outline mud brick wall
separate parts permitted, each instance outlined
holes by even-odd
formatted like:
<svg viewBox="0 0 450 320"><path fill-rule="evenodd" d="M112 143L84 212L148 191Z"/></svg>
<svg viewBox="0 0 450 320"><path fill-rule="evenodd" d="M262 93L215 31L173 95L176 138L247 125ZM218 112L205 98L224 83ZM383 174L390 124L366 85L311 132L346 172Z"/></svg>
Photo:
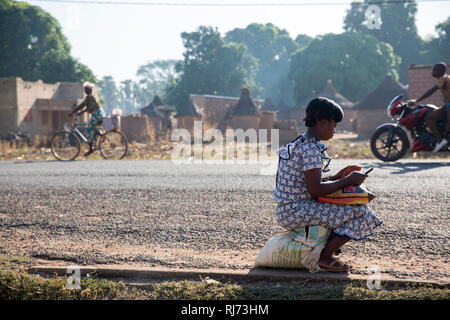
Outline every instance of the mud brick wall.
<svg viewBox="0 0 450 320"><path fill-rule="evenodd" d="M432 77L431 73L432 65L411 65L408 69L408 95L410 99L416 99L420 97L423 93L435 85L438 79ZM439 106L443 105L443 101L441 92L439 90L428 98L421 101L420 104L433 104ZM446 66L449 66L448 62ZM447 74L449 71L447 68Z"/></svg>
<svg viewBox="0 0 450 320"><path fill-rule="evenodd" d="M154 137L155 131L153 123L147 115L141 114L131 114L121 118L121 130L124 134L129 142L135 141L140 142L144 142L150 140Z"/></svg>

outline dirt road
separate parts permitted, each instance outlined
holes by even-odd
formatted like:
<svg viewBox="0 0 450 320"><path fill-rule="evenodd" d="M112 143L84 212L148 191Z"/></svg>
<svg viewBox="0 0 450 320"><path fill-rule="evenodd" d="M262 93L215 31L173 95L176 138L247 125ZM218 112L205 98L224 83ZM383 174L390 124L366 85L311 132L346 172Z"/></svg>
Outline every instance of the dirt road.
<svg viewBox="0 0 450 320"><path fill-rule="evenodd" d="M276 225L275 204L272 199L275 178L273 169L256 165L204 164L178 165L170 161L134 161L18 162L0 161L0 254L27 255L37 263L68 265L122 264L144 266L191 268L248 269L252 267L259 250L272 235L283 230ZM450 227L450 161L406 161L390 164L361 160L332 160L332 174L350 163L375 167L365 185L378 196L369 206L384 222L371 238L357 242L353 241L344 247L341 259L354 265L354 273L364 273L367 266L377 266L381 272L393 277L450 281L449 251Z"/></svg>

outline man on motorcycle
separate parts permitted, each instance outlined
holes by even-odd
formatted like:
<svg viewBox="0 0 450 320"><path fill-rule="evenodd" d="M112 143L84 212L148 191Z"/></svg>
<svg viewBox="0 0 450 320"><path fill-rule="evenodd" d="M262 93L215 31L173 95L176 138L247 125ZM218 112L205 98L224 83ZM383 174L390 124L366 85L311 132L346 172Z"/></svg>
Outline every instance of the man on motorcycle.
<svg viewBox="0 0 450 320"><path fill-rule="evenodd" d="M428 127L435 137L436 137L437 141L436 145L432 152L437 152L449 142L444 138L442 136L438 129L436 122L443 119L447 116L446 132L450 131L450 76L446 72L446 64L441 62L433 65L432 72L432 76L437 79L437 83L431 88L424 93L421 97L416 100L409 100L409 103L414 104L432 95L436 91L440 89L444 101L444 105L440 108L427 114L425 120Z"/></svg>

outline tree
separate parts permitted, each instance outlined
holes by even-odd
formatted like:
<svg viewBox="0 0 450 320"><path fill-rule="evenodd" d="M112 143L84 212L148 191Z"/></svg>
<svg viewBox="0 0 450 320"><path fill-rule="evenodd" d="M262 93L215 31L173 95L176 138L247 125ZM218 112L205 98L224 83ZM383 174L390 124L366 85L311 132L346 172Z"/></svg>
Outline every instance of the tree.
<svg viewBox="0 0 450 320"><path fill-rule="evenodd" d="M424 45L423 59L420 63L433 64L441 61L449 64L450 60L450 16L447 20L436 25L435 29L439 37L434 38L429 41Z"/></svg>
<svg viewBox="0 0 450 320"><path fill-rule="evenodd" d="M399 71L400 81L407 83L408 67L411 64L417 64L420 58L420 51L423 43L418 35L415 20L415 16L417 12L417 4L415 1L399 2L394 1L388 2L382 2L371 0L364 0L364 3L358 2L353 2L344 19L344 29L348 32L360 32L371 35L383 42L389 43L393 48L396 55L400 56L402 60L399 66ZM366 12L370 4L374 4L380 8L379 15L380 19L375 22L380 22L379 28L369 28L371 20L376 21L375 16L367 19Z"/></svg>
<svg viewBox="0 0 450 320"><path fill-rule="evenodd" d="M129 79L123 81L117 86L112 76L107 76L103 77L100 83L100 92L104 100L103 106L107 112L112 113L113 108L120 108L126 114L138 112L138 110L148 105L156 94L161 95L164 91L166 86L170 83L169 79L174 76L175 72L174 70L176 62L175 60L157 60L138 67L137 75L140 79L136 81Z"/></svg>
<svg viewBox="0 0 450 320"><path fill-rule="evenodd" d="M260 98L270 97L275 101L283 100L289 103L293 103L292 94L293 85L288 76L290 55L299 48L299 45L292 39L287 31L279 28L270 23L262 24L252 23L244 29L236 28L226 34L225 40L233 42L245 44L250 54L258 60L258 69L256 75L257 82L261 87Z"/></svg>
<svg viewBox="0 0 450 320"><path fill-rule="evenodd" d="M295 42L300 46L298 47L303 48L309 45L314 38L304 34L300 34L295 38Z"/></svg>
<svg viewBox="0 0 450 320"><path fill-rule="evenodd" d="M55 83L59 81L76 82L86 82L84 81L96 82L96 78L90 69L76 60L66 51L52 49L45 53L39 63L40 77L44 81L48 83Z"/></svg>
<svg viewBox="0 0 450 320"><path fill-rule="evenodd" d="M148 81L156 82L160 83L164 83L171 77L175 76L175 66L178 61L171 59L167 60L156 60L148 63L139 67L136 75Z"/></svg>
<svg viewBox="0 0 450 320"><path fill-rule="evenodd" d="M59 23L51 15L40 8L24 2L15 2L8 0L0 0L0 55L0 77L21 77L25 80L34 81L40 79L46 82L95 80L93 73L86 67L70 56L71 48L66 38L62 33Z"/></svg>
<svg viewBox="0 0 450 320"><path fill-rule="evenodd" d="M120 82L120 90L119 88L120 96L120 100L125 114L132 113L134 113L136 108L135 93L134 95L135 89L135 87L133 81L129 79Z"/></svg>
<svg viewBox="0 0 450 320"><path fill-rule="evenodd" d="M372 36L359 33L349 32L337 35L331 34L316 37L305 49L300 49L293 55L290 67L290 75L294 83L294 96L297 103L302 102L313 90L317 92L321 90L328 79L332 79L334 87L351 101L356 101L362 98L364 94L375 88L384 77L389 73L398 79L397 68L401 59L394 54L392 47L388 44L381 42Z"/></svg>
<svg viewBox="0 0 450 320"><path fill-rule="evenodd" d="M165 90L169 83L169 79L176 77L175 65L179 62L176 60L155 60L139 67L136 75L140 78L136 88L136 97L138 105L143 106L141 107L148 105L154 95L163 95Z"/></svg>
<svg viewBox="0 0 450 320"><path fill-rule="evenodd" d="M104 76L100 82L99 88L103 98L104 98L104 102L103 107L107 113L111 114L113 109L121 107L120 98L120 94L117 87L115 82L112 76Z"/></svg>
<svg viewBox="0 0 450 320"><path fill-rule="evenodd" d="M234 96L239 93L239 88L244 84L248 87L256 94L258 88L254 80L256 68L256 60L248 54L246 45L225 41L215 27L200 26L196 32L188 33L185 32L181 35L185 49L183 54L184 60L176 64L176 71L179 78L170 78L169 85L166 89L164 98L166 102L177 107L186 104L190 93L201 94L210 94L217 95Z"/></svg>

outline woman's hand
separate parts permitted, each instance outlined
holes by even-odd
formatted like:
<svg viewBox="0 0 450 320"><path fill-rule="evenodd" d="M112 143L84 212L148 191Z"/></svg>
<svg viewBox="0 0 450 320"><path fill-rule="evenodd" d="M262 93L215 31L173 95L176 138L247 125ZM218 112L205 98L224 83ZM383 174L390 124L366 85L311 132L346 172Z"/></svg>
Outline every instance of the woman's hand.
<svg viewBox="0 0 450 320"><path fill-rule="evenodd" d="M336 174L328 177L327 180L331 181L335 181L343 178L347 175L349 174L347 173L346 175L347 167L343 169L342 169Z"/></svg>
<svg viewBox="0 0 450 320"><path fill-rule="evenodd" d="M332 179L329 180L336 180L341 179L351 174L351 172L355 171L359 171L363 168L362 167L354 165L349 165L351 166L348 166L339 171L335 176L332 176Z"/></svg>
<svg viewBox="0 0 450 320"><path fill-rule="evenodd" d="M350 185L361 185L368 176L362 173L356 171L352 171L345 179L347 179Z"/></svg>
<svg viewBox="0 0 450 320"><path fill-rule="evenodd" d="M315 198L319 196L329 194L338 190L345 187L353 185L361 185L368 176L360 172L356 171L351 172L350 174L340 179L333 181L323 181L321 175L321 169L312 169L304 172L306 186L308 191L312 198Z"/></svg>
<svg viewBox="0 0 450 320"><path fill-rule="evenodd" d="M337 175L332 176L330 180L337 180L342 178L345 177L345 172L347 171L347 167L342 169L336 174Z"/></svg>

